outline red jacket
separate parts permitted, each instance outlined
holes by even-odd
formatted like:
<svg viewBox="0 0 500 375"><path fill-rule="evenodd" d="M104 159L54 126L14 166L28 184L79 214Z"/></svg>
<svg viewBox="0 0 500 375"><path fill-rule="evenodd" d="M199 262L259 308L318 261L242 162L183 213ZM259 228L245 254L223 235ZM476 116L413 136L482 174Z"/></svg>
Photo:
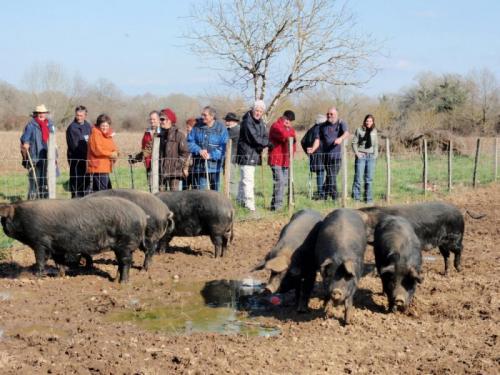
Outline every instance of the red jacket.
<svg viewBox="0 0 500 375"><path fill-rule="evenodd" d="M292 137L294 139L293 148L293 153L297 152L296 151L296 135L294 127L285 127L284 123L284 119L285 118L281 117L271 126L269 134L269 141L274 147L269 151L268 162L269 166L274 166L289 167L288 138Z"/></svg>
<svg viewBox="0 0 500 375"><path fill-rule="evenodd" d="M146 169L149 170L151 167L151 163L152 155L151 157L152 150L153 136L152 134L148 129L144 134L142 139L141 146L143 153L144 161Z"/></svg>

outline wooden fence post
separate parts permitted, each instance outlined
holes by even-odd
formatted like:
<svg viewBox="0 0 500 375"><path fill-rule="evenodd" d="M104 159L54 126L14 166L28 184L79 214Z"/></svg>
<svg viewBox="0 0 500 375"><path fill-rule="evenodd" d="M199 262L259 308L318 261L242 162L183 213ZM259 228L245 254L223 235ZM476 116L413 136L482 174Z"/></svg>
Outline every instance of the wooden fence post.
<svg viewBox="0 0 500 375"><path fill-rule="evenodd" d="M228 199L230 196L230 190L231 172L232 150L232 140L228 138L228 141L226 145L225 161L224 168L224 194Z"/></svg>
<svg viewBox="0 0 500 375"><path fill-rule="evenodd" d="M423 142L423 186L424 196L427 195L427 191L428 173L428 160L427 145L427 141L424 137Z"/></svg>
<svg viewBox="0 0 500 375"><path fill-rule="evenodd" d="M386 202L388 203L390 202L391 188L391 168L390 147L390 141L388 137L385 139L386 157L386 162L387 166L386 173Z"/></svg>
<svg viewBox="0 0 500 375"><path fill-rule="evenodd" d="M48 195L49 199L56 199L56 138L55 129L49 129L48 149L47 160L48 163L47 168L47 179Z"/></svg>
<svg viewBox="0 0 500 375"><path fill-rule="evenodd" d="M342 207L346 207L347 205L347 166L348 162L347 157L347 140L344 139L342 142L342 157L341 161L342 165L342 172L343 170L342 177Z"/></svg>
<svg viewBox="0 0 500 375"><path fill-rule="evenodd" d="M289 216L291 216L293 212L294 201L293 198L293 183L294 179L293 158L293 146L294 138L289 136L288 141L289 162L288 179L288 212Z"/></svg>
<svg viewBox="0 0 500 375"><path fill-rule="evenodd" d="M474 189L476 187L477 179L477 167L479 159L480 145L480 138L477 139L477 140L475 157L473 175L473 181L472 183Z"/></svg>
<svg viewBox="0 0 500 375"><path fill-rule="evenodd" d="M159 161L160 139L158 135L154 133L153 138L152 156L151 163L151 171L150 175L151 181L150 180L151 188L151 192L154 194L159 191Z"/></svg>
<svg viewBox="0 0 500 375"><path fill-rule="evenodd" d="M494 145L494 182L496 182L498 177L498 138L495 138Z"/></svg>
<svg viewBox="0 0 500 375"><path fill-rule="evenodd" d="M451 192L452 188L452 169L453 149L453 144L451 139L449 140L448 149L448 192Z"/></svg>

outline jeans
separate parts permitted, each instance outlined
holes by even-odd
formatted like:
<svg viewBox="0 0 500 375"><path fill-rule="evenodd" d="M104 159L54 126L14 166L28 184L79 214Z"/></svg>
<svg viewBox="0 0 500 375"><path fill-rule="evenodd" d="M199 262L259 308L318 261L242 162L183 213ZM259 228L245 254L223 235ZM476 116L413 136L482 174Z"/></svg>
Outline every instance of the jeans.
<svg viewBox="0 0 500 375"><path fill-rule="evenodd" d="M47 167L47 159L40 159L34 166L34 171L35 177L33 174L33 169L30 168L28 172L29 187L28 194L28 199L32 200L37 199L48 199L48 190Z"/></svg>
<svg viewBox="0 0 500 375"><path fill-rule="evenodd" d="M326 155L325 159L326 179L324 185L324 195L326 200L330 195L334 201L338 198L337 182L336 179L341 166L341 158L333 155Z"/></svg>
<svg viewBox="0 0 500 375"><path fill-rule="evenodd" d="M324 187L325 181L325 171L323 168L322 170L318 170L316 173L316 180L317 188L316 197L322 199L326 198L325 197Z"/></svg>
<svg viewBox="0 0 500 375"><path fill-rule="evenodd" d="M252 211L255 211L254 183L255 177L255 166L241 165L240 168L240 178L238 194L237 201L242 205Z"/></svg>
<svg viewBox="0 0 500 375"><path fill-rule="evenodd" d="M86 160L73 159L69 161L69 174L70 172L69 181L70 189L72 198L79 197L83 197L89 188L90 179L86 171Z"/></svg>
<svg viewBox="0 0 500 375"><path fill-rule="evenodd" d="M273 178L273 194L271 204L271 210L277 210L281 208L283 204L283 199L285 188L287 184L288 180L288 167L275 166L271 166Z"/></svg>
<svg viewBox="0 0 500 375"><path fill-rule="evenodd" d="M96 192L98 191L110 189L111 187L109 175L108 173L94 173L92 176L92 192Z"/></svg>
<svg viewBox="0 0 500 375"><path fill-rule="evenodd" d="M352 196L354 200L361 200L361 187L363 176L364 178L364 202L372 202L373 198L372 191L372 184L375 168L375 164L376 160L372 154L361 153L362 157L360 158L356 157L355 162L355 173L352 190Z"/></svg>
<svg viewBox="0 0 500 375"><path fill-rule="evenodd" d="M207 190L208 184L210 185L210 190L219 191L220 172L208 173L208 182L207 181L207 174L204 172L195 173L193 175L193 189L203 190Z"/></svg>

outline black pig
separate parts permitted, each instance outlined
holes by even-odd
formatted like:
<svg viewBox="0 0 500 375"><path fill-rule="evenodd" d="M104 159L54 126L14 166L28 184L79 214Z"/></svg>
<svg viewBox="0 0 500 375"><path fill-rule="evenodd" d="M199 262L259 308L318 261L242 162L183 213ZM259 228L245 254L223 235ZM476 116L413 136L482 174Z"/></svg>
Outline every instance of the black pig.
<svg viewBox="0 0 500 375"><path fill-rule="evenodd" d="M461 256L463 247L464 221L463 215L458 208L450 204L441 202L427 202L405 206L379 207L371 207L361 208L360 211L365 222L369 240L373 241L373 233L377 225L382 219L388 215L392 215L404 217L410 223L421 243L422 249L430 249L438 246L444 259L445 267L445 274L448 274L450 252L454 252L454 266L457 271L461 271Z"/></svg>
<svg viewBox="0 0 500 375"><path fill-rule="evenodd" d="M404 217L390 216L385 216L378 224L375 229L374 236L374 249L377 269L382 280L383 289L388 298L389 310L394 312L398 309L402 310L406 310L410 303L415 292L417 283L421 283L422 279L420 275L422 261L421 248L421 244L410 223Z"/></svg>
<svg viewBox="0 0 500 375"><path fill-rule="evenodd" d="M89 195L84 199L92 199L96 197L118 197L126 199L134 203L143 209L148 217L144 243L140 248L145 254L143 269L148 270L154 253L160 240L173 231L174 227L173 213L168 208L158 197L148 192L139 191L127 189L112 189L100 191Z"/></svg>
<svg viewBox="0 0 500 375"><path fill-rule="evenodd" d="M65 262L75 260L79 254L86 254L93 255L111 249L115 253L118 264L119 282L127 282L132 258L132 252L139 247L144 240L144 234L147 222L147 218L143 210L135 204L122 198L102 198L74 200L45 200L29 201L8 205L0 206L0 217L5 234L29 246L34 250L36 261L36 271L39 276L43 275L46 260L52 258L60 268Z"/></svg>
<svg viewBox="0 0 500 375"><path fill-rule="evenodd" d="M193 190L184 190L186 191L163 192L155 194L174 214L173 218L175 223L173 232L166 234L161 241L160 246L164 251L167 248L170 241L174 236L187 237L209 235L215 247L215 257L222 256L227 252L229 243L233 237L233 230L234 210L230 201L221 194L215 191Z"/></svg>
<svg viewBox="0 0 500 375"><path fill-rule="evenodd" d="M305 209L294 214L288 224L284 226L280 233L278 242L276 244L266 256L264 261L255 267L254 270L270 269L271 273L266 289L271 293L279 292L284 293L295 288L296 294L296 301L299 313L307 310L307 302L304 298L303 288L311 289L313 285L311 286L302 285L305 280L304 275L310 272L309 269L314 267L314 249L316 238L317 230L322 219L321 214L315 210ZM309 282L311 278L306 278Z"/></svg>
<svg viewBox="0 0 500 375"><path fill-rule="evenodd" d="M325 307L330 299L334 305L344 304L345 308L344 320L346 324L350 323L351 310L354 296L358 282L362 275L365 248L367 243L365 225L360 215L357 211L349 209L337 209L327 216L319 227L316 242L315 251L316 265L320 270L323 280L326 293L325 298ZM315 277L315 272L310 274L311 278Z"/></svg>

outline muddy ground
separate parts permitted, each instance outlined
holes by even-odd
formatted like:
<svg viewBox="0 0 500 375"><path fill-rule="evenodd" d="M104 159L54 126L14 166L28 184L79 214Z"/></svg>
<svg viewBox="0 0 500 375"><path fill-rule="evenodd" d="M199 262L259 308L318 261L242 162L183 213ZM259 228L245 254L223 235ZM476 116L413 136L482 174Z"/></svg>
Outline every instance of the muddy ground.
<svg viewBox="0 0 500 375"><path fill-rule="evenodd" d="M275 241L285 219L271 219L238 223L230 256L221 260L212 258L213 250L208 238L173 240L175 253L156 256L149 274L136 268L131 271L131 283L122 286L110 281L108 275L115 276L116 270L112 254L96 258L96 272L74 276L36 278L29 272L35 258L29 248L16 248L11 258L0 263L0 373L5 374L167 374L171 373L206 374L237 373L260 374L376 373L475 374L496 374L500 373L499 324L500 225L499 221L500 193L498 185L453 195L448 200L461 207L488 214L486 218L477 221L467 217L462 273L451 270L449 277L442 276L443 262L437 249L425 254L424 280L408 313L389 314L385 312L386 300L381 293L381 283L375 275L369 274L361 281L356 299L352 325L345 327L340 319L342 311L330 308L324 313L318 298L311 299L309 313L298 315L290 305L275 307L261 314L258 321L281 330L281 334L271 337L201 333L182 335L144 330L130 322L111 322L110 314L130 307L132 300L138 310L147 309L149 301L160 301L164 304L178 303L179 295L172 287L175 275L184 283L224 279L241 279L250 275L249 271L266 253ZM141 265L143 255L136 251L134 264ZM252 276L265 281L266 273L262 271ZM367 263L372 262L371 249L367 255Z"/></svg>

